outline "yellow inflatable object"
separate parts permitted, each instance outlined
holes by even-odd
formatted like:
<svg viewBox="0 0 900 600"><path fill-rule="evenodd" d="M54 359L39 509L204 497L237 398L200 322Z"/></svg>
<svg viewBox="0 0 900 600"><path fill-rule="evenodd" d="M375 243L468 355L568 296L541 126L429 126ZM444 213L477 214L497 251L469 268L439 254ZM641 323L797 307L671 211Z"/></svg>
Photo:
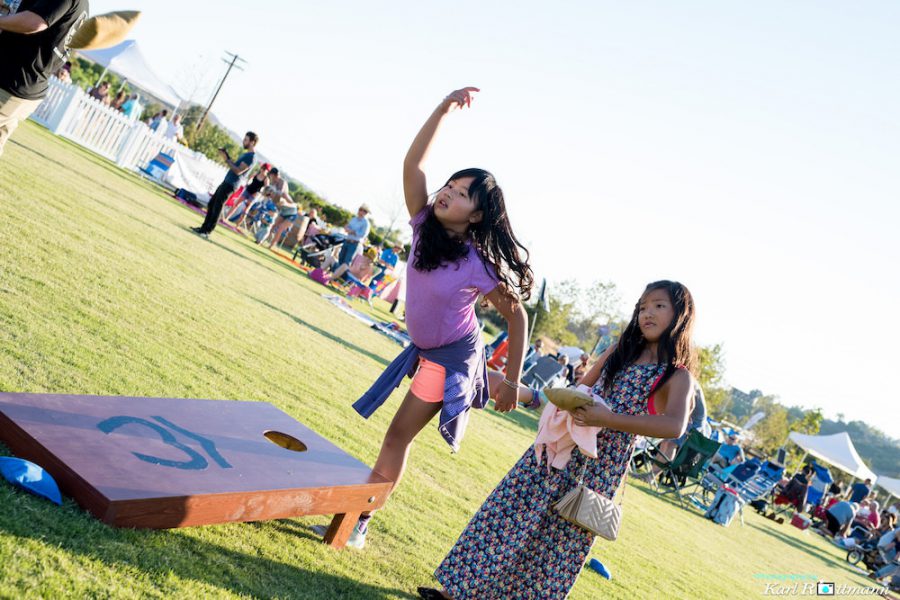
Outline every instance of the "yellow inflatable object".
<svg viewBox="0 0 900 600"><path fill-rule="evenodd" d="M73 50L91 50L108 48L123 42L141 15L141 11L117 11L92 17L86 20L74 35L69 45Z"/></svg>
<svg viewBox="0 0 900 600"><path fill-rule="evenodd" d="M550 388L543 391L549 400L560 409L565 410L571 410L581 406L589 405L593 404L593 398L589 395L571 388Z"/></svg>

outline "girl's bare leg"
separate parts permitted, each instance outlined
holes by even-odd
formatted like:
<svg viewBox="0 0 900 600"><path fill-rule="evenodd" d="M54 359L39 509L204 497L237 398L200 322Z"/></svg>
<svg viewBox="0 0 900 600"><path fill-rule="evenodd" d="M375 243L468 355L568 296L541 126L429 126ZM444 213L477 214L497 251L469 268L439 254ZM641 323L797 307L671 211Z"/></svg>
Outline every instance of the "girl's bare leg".
<svg viewBox="0 0 900 600"><path fill-rule="evenodd" d="M393 482L392 491L396 488L403 476L410 448L414 439L425 426L442 408L442 402L426 402L408 392L392 421L386 433L379 455L373 468L374 472Z"/></svg>

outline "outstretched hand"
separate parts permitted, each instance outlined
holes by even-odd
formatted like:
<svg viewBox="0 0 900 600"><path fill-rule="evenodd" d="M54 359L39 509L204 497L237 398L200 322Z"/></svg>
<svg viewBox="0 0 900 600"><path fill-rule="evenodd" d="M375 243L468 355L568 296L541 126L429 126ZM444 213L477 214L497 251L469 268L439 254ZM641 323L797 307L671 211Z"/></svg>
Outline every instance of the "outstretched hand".
<svg viewBox="0 0 900 600"><path fill-rule="evenodd" d="M518 390L512 388L504 384L499 384L494 401L494 408L496 411L501 413L513 411L517 408L517 404Z"/></svg>
<svg viewBox="0 0 900 600"><path fill-rule="evenodd" d="M468 86L454 91L447 95L443 101L442 105L447 112L457 108L470 107L475 92L480 92L480 88Z"/></svg>

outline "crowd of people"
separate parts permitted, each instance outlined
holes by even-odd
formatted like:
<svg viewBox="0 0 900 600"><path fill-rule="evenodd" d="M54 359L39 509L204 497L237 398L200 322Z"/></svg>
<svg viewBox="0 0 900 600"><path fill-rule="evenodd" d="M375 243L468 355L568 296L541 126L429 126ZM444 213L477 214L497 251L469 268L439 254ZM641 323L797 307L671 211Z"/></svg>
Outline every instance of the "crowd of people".
<svg viewBox="0 0 900 600"><path fill-rule="evenodd" d="M379 291L386 278L393 277L403 250L401 245L387 241L382 245L368 243L371 227L369 207L364 203L344 227L333 227L319 217L318 210L313 206L307 210L291 196L287 182L277 167L267 162L253 168L254 151L258 138L254 132L248 132L244 141L245 154L233 161L223 149L223 157L230 165L224 181L211 197L204 222L200 227L191 228L206 240L219 223L228 223L252 236L256 243L272 249L277 245L291 249L311 246L313 238L326 231L337 231L338 242L328 251L321 252L313 266L317 267L325 280L340 287L357 286L372 292ZM399 300L394 297L391 312L395 311ZM234 175L239 177L237 184Z"/></svg>

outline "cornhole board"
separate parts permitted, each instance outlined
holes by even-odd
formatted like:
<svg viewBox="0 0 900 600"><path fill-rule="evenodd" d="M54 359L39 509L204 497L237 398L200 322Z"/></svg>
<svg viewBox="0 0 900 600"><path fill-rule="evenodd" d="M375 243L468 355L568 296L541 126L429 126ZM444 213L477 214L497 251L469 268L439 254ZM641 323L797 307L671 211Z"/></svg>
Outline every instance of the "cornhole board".
<svg viewBox="0 0 900 600"><path fill-rule="evenodd" d="M116 527L169 528L244 521L254 521L322 514L335 514L324 540L333 547L344 547L360 514L383 506L392 483L375 474L366 466L288 415L266 402L10 393L0 392L0 439L17 456L39 464L55 478L62 491L101 521Z"/></svg>

